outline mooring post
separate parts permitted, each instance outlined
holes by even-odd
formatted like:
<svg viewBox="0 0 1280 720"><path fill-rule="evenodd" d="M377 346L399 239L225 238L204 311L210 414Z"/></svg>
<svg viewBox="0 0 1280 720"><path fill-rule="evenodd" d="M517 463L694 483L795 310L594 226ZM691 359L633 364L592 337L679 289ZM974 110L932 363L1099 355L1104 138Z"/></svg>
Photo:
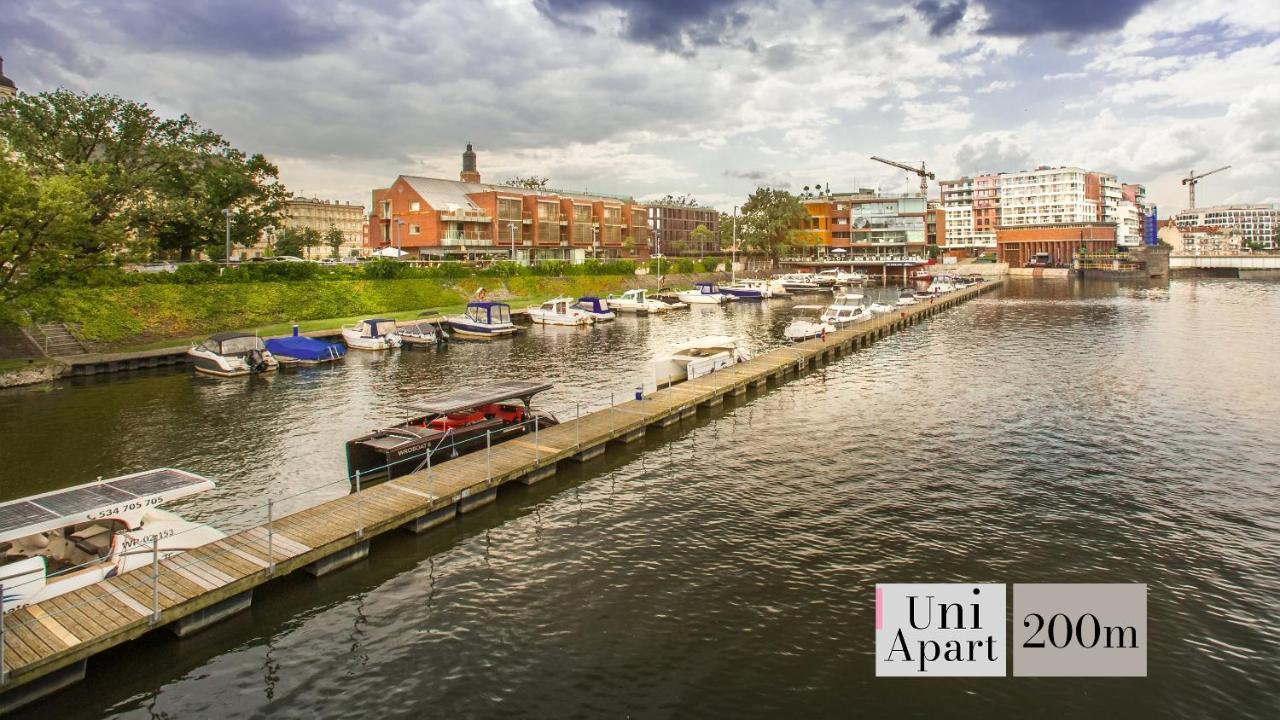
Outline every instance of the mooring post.
<svg viewBox="0 0 1280 720"><path fill-rule="evenodd" d="M534 417L534 434L535 456L535 465L540 464L540 447L538 443L539 428L539 424L538 420L539 416L535 414Z"/></svg>
<svg viewBox="0 0 1280 720"><path fill-rule="evenodd" d="M0 687L7 683L7 672L5 669L5 654L4 643L5 639L4 618L4 585L0 581Z"/></svg>
<svg viewBox="0 0 1280 720"><path fill-rule="evenodd" d="M274 516L273 499L268 498L267 509L268 520L267 524L268 544L268 566L267 571L269 576L274 574L275 563L274 562L273 529L273 522Z"/></svg>
<svg viewBox="0 0 1280 720"><path fill-rule="evenodd" d="M158 622L160 618L158 576L158 546L159 538L158 533L152 540L153 559L152 564L152 616L151 620L152 624Z"/></svg>
<svg viewBox="0 0 1280 720"><path fill-rule="evenodd" d="M486 472L488 480L491 484L492 480L491 457L491 430L486 430Z"/></svg>
<svg viewBox="0 0 1280 720"><path fill-rule="evenodd" d="M579 451L581 450L580 435L580 400L575 400L575 446Z"/></svg>
<svg viewBox="0 0 1280 720"><path fill-rule="evenodd" d="M356 531L357 538L361 538L363 534L362 505L361 478L359 469L357 470L355 478L356 488L356 522L357 526ZM388 476L390 476L390 467L388 467Z"/></svg>

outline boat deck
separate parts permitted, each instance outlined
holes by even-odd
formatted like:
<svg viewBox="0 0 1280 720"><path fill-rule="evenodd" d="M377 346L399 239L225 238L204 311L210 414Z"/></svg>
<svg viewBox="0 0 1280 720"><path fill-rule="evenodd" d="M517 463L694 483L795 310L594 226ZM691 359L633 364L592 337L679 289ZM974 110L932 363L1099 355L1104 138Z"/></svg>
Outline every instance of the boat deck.
<svg viewBox="0 0 1280 720"><path fill-rule="evenodd" d="M640 400L630 400L462 457L293 513L166 560L150 566L5 614L0 629L0 713L82 678L85 659L167 624L180 636L247 606L252 589L301 568L319 575L367 555L369 538L404 526L418 532L494 501L498 486L517 480L530 484L553 474L558 462L589 459L605 452L609 443L641 440L648 428L670 426L696 413L699 406L716 406L729 396L740 396L824 362L834 361L879 339L1001 285L998 280L967 288L838 330L826 337L772 350L753 359L685 383L664 387Z"/></svg>

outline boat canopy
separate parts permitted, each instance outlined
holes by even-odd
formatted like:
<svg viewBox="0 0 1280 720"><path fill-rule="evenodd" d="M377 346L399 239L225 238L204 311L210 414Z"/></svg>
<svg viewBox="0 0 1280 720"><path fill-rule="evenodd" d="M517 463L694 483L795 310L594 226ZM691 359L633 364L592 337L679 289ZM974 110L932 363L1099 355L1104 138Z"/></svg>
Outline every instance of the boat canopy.
<svg viewBox="0 0 1280 720"><path fill-rule="evenodd" d="M242 332L225 332L212 335L204 344L206 348L221 355L230 355L246 353L255 350L263 350L265 347L261 338L254 334Z"/></svg>
<svg viewBox="0 0 1280 720"><path fill-rule="evenodd" d="M533 396L552 387L552 384L536 381L510 381L501 383L458 391L428 398L414 404L405 406L405 409L418 413L443 415L513 399L520 399L525 405L529 404Z"/></svg>
<svg viewBox="0 0 1280 720"><path fill-rule="evenodd" d="M361 322L368 337L378 337L388 335L396 330L396 322L390 319L376 318L371 318Z"/></svg>
<svg viewBox="0 0 1280 720"><path fill-rule="evenodd" d="M714 282L706 281L698 281L694 283L694 287L700 290L704 294L714 294L718 292L717 286Z"/></svg>
<svg viewBox="0 0 1280 720"><path fill-rule="evenodd" d="M610 312L606 302L597 296L584 296L579 298L578 305L591 312L596 313L603 313Z"/></svg>
<svg viewBox="0 0 1280 720"><path fill-rule="evenodd" d="M296 335L288 337L270 339L266 341L266 348L275 355L309 361L322 361L344 356L346 352L345 345L330 343L309 337Z"/></svg>
<svg viewBox="0 0 1280 720"><path fill-rule="evenodd" d="M472 302L467 305L466 316L475 322L489 324L510 322L510 308L508 304L490 301L488 302Z"/></svg>
<svg viewBox="0 0 1280 720"><path fill-rule="evenodd" d="M128 512L144 510L171 500L212 489L215 485L211 480L190 472L169 468L160 468L77 486L0 504L0 542L6 542L74 524L117 517Z"/></svg>

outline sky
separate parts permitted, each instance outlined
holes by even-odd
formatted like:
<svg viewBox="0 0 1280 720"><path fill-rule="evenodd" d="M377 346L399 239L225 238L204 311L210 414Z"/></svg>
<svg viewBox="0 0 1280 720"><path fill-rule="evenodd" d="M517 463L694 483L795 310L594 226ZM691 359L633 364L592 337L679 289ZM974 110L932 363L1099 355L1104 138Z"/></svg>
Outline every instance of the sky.
<svg viewBox="0 0 1280 720"><path fill-rule="evenodd" d="M899 4L860 0L134 0L4 0L0 36L5 73L28 93L60 88L113 94L148 103L165 115L188 114L247 152L262 152L280 166L282 180L294 194L369 204L370 191L404 174L457 178L465 143L474 143L485 182L530 175L549 177L552 187L654 198L683 193L727 211L760 184L791 189L821 184L838 193L863 186L896 193L918 189L918 178L868 159L876 155L914 164L924 160L938 178L1072 164L1145 185L1165 218L1187 205L1183 174L1232 165L1199 184L1196 203L1280 202L1280 7L1276 0L928 0Z"/></svg>

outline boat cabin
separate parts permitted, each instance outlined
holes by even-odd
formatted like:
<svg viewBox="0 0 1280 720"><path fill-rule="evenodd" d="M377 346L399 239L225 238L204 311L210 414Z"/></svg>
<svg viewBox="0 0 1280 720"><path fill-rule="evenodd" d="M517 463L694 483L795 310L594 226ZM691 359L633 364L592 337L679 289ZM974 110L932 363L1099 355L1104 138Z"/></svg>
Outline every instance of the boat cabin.
<svg viewBox="0 0 1280 720"><path fill-rule="evenodd" d="M720 294L720 291L716 283L708 281L699 281L694 283L695 290L704 295L711 295Z"/></svg>
<svg viewBox="0 0 1280 720"><path fill-rule="evenodd" d="M358 325L361 337L368 338L376 338L390 335L396 332L397 328L396 320L376 318L372 318L361 321Z"/></svg>
<svg viewBox="0 0 1280 720"><path fill-rule="evenodd" d="M225 332L212 335L199 347L208 352L223 356L246 356L255 351L262 352L267 349L262 339L255 334L243 332Z"/></svg>
<svg viewBox="0 0 1280 720"><path fill-rule="evenodd" d="M596 296L584 296L578 299L577 305L584 310L590 313L597 314L604 314L611 311L606 300ZM643 300L643 296L639 299Z"/></svg>
<svg viewBox="0 0 1280 720"><path fill-rule="evenodd" d="M478 324L490 325L495 324L506 324L511 323L510 306L504 303L488 301L469 302L465 312L466 318Z"/></svg>

